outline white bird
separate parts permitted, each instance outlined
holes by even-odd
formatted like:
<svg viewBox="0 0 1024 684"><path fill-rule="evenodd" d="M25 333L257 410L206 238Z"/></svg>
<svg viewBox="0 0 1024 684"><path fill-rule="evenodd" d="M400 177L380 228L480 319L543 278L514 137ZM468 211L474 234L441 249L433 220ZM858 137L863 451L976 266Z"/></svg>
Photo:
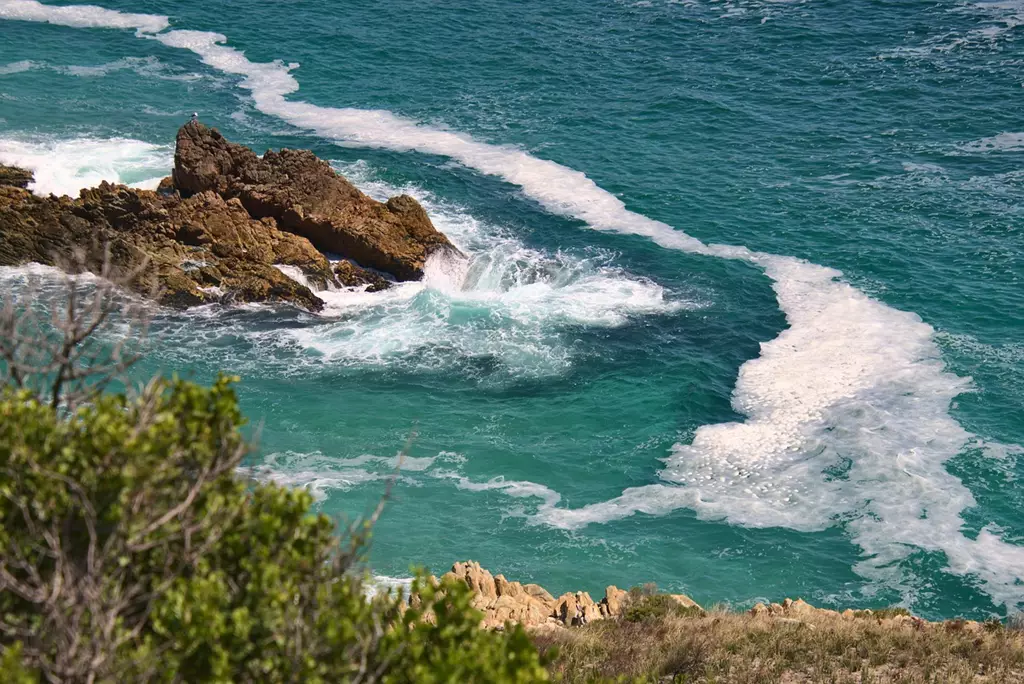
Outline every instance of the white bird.
<svg viewBox="0 0 1024 684"><path fill-rule="evenodd" d="M198 114L197 112L193 112L191 116L191 120L194 122L197 122L198 120Z"/></svg>

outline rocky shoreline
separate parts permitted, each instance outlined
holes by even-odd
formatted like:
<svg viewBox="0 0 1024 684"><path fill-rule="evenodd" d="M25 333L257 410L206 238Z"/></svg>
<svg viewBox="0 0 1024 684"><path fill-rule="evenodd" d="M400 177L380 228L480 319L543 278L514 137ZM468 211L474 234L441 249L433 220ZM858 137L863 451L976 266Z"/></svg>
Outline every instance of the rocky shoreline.
<svg viewBox="0 0 1024 684"><path fill-rule="evenodd" d="M501 574L495 576L474 561L455 562L450 571L442 576L442 580L450 579L465 582L475 594L471 605L484 615L482 623L485 628L502 628L507 622L520 624L529 629L549 627L575 627L604 619L620 617L628 604L630 593L613 585L607 586L603 599L595 602L587 591L569 592L556 598L538 584L524 584L508 580ZM669 598L681 608L703 613L702 608L688 596L669 594Z"/></svg>
<svg viewBox="0 0 1024 684"><path fill-rule="evenodd" d="M129 286L144 294L154 293L161 304L182 308L218 302L284 302L318 313L325 305L311 288L288 277L277 266L296 266L314 288L363 287L371 291L386 289L394 282L421 279L427 258L439 250L457 251L414 198L402 194L383 203L369 198L310 151L285 149L260 156L247 147L229 142L216 130L191 121L177 133L173 173L154 192L107 183L82 190L77 198L33 195L29 190L33 174L23 169L0 165L0 265L15 266L31 262L99 272L105 258L116 273L123 274Z"/></svg>
<svg viewBox="0 0 1024 684"><path fill-rule="evenodd" d="M518 624L531 631L578 627L601 620L628 618L627 610L641 600L655 596L661 597L680 615L696 618L713 617L714 611L707 611L688 596L681 594L650 594L636 588L627 591L610 584L601 600L595 602L587 591L568 592L556 598L539 585L509 581L501 574L493 575L475 561L455 562L451 570L441 578L465 582L474 594L472 606L483 614L482 627L501 630L507 623ZM874 611L849 609L841 611L814 607L801 599L787 598L780 603L757 604L746 612L749 617L779 624L814 627L813 623L870 619L883 627L920 630L953 624L965 633L981 633L986 628L983 623L967 620L931 622L913 615L901 608L891 608Z"/></svg>

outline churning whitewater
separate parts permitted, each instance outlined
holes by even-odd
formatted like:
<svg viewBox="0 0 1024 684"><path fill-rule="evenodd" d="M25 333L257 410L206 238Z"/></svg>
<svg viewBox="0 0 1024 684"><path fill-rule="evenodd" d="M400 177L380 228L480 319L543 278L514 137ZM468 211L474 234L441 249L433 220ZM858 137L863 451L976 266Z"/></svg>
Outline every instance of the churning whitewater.
<svg viewBox="0 0 1024 684"><path fill-rule="evenodd" d="M919 550L944 554L947 572L979 578L994 601L1012 608L1024 599L1024 547L1004 541L995 525L965 536L963 513L978 505L970 490L945 466L976 439L948 413L954 398L972 389L971 380L947 371L932 327L915 314L889 307L842 280L842 272L797 258L753 251L745 247L704 243L671 226L632 211L585 174L510 146L498 145L377 110L324 107L288 98L299 90L295 64L251 61L222 34L172 28L168 16L127 13L86 5L50 6L31 0L0 0L0 18L83 28L134 29L138 37L192 52L214 71L240 77L257 110L340 145L439 155L515 186L550 213L579 221L592 230L645 237L669 251L752 263L768 277L787 327L740 367L730 404L745 420L704 425L665 456L658 483L628 488L614 498L573 508L562 506L559 492L539 482L498 478L483 481L462 475L458 461L426 459L406 468L410 483L420 476L450 481L465 491L501 491L513 498L539 500L530 514L534 523L571 531L640 514L663 516L682 508L735 526L817 532L842 524L864 554L854 570L865 578L902 588L900 562ZM470 256L466 262L433 258L424 279L375 294L349 291L321 292L334 323L295 327L284 334L240 331L257 346L289 344L343 366L442 367L454 357L495 357L511 376L556 376L571 366L572 352L558 326L617 327L632 317L701 308L700 300L671 296L658 284L614 266L610 254L543 253L419 189L402 188L422 200L439 229ZM149 186L170 152L140 141L117 140L107 167L83 169L100 144L88 141L33 143L13 139L0 142L0 158L37 170L36 192L75 192L79 186L133 172L127 180ZM318 470L326 456L287 458L287 474L272 457L260 467L266 476L322 491L379 479L363 459L338 459L329 465L342 473L333 480ZM1019 133L965 143L966 150L1015 149ZM367 191L383 198L397 189L343 167ZM466 325L452 326L450 312L487 311Z"/></svg>

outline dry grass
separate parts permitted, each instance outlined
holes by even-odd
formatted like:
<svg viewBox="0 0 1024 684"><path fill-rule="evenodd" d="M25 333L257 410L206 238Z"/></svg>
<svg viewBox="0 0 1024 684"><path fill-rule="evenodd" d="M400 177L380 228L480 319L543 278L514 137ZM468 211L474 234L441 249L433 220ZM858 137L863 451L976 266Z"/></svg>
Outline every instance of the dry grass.
<svg viewBox="0 0 1024 684"><path fill-rule="evenodd" d="M544 631L533 636L542 652L557 646L558 654L551 666L557 680L569 683L615 681L739 684L801 684L813 682L872 684L940 684L1024 682L1024 632L994 623L930 623L902 616L899 611L842 617L835 613L811 610L797 618L722 612L690 617L674 613L636 622L621 619L595 622L580 628Z"/></svg>

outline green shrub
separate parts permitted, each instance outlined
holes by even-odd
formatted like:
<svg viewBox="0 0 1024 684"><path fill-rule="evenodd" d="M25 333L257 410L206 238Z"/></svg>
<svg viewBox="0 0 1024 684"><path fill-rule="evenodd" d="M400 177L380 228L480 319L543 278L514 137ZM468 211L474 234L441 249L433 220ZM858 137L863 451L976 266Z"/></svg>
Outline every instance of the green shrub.
<svg viewBox="0 0 1024 684"><path fill-rule="evenodd" d="M222 377L209 388L178 380L156 381L134 397L106 394L72 413L58 411L26 390L0 389L0 643L5 682L72 681L304 682L377 681L400 683L456 681L535 682L548 677L527 635L518 627L501 632L482 631L465 584L432 585L421 572L416 584L418 607L406 609L397 595L386 593L367 600L361 575L355 571L368 529L347 530L343 541L329 518L311 514L308 492L244 480L238 467L248 448L238 429L243 423L230 379Z"/></svg>
<svg viewBox="0 0 1024 684"><path fill-rule="evenodd" d="M641 587L634 587L629 592L623 612L623 619L632 622L645 622L663 619L669 616L688 617L699 617L704 615L704 611L696 607L683 605L669 595L657 592L656 585L648 584Z"/></svg>

